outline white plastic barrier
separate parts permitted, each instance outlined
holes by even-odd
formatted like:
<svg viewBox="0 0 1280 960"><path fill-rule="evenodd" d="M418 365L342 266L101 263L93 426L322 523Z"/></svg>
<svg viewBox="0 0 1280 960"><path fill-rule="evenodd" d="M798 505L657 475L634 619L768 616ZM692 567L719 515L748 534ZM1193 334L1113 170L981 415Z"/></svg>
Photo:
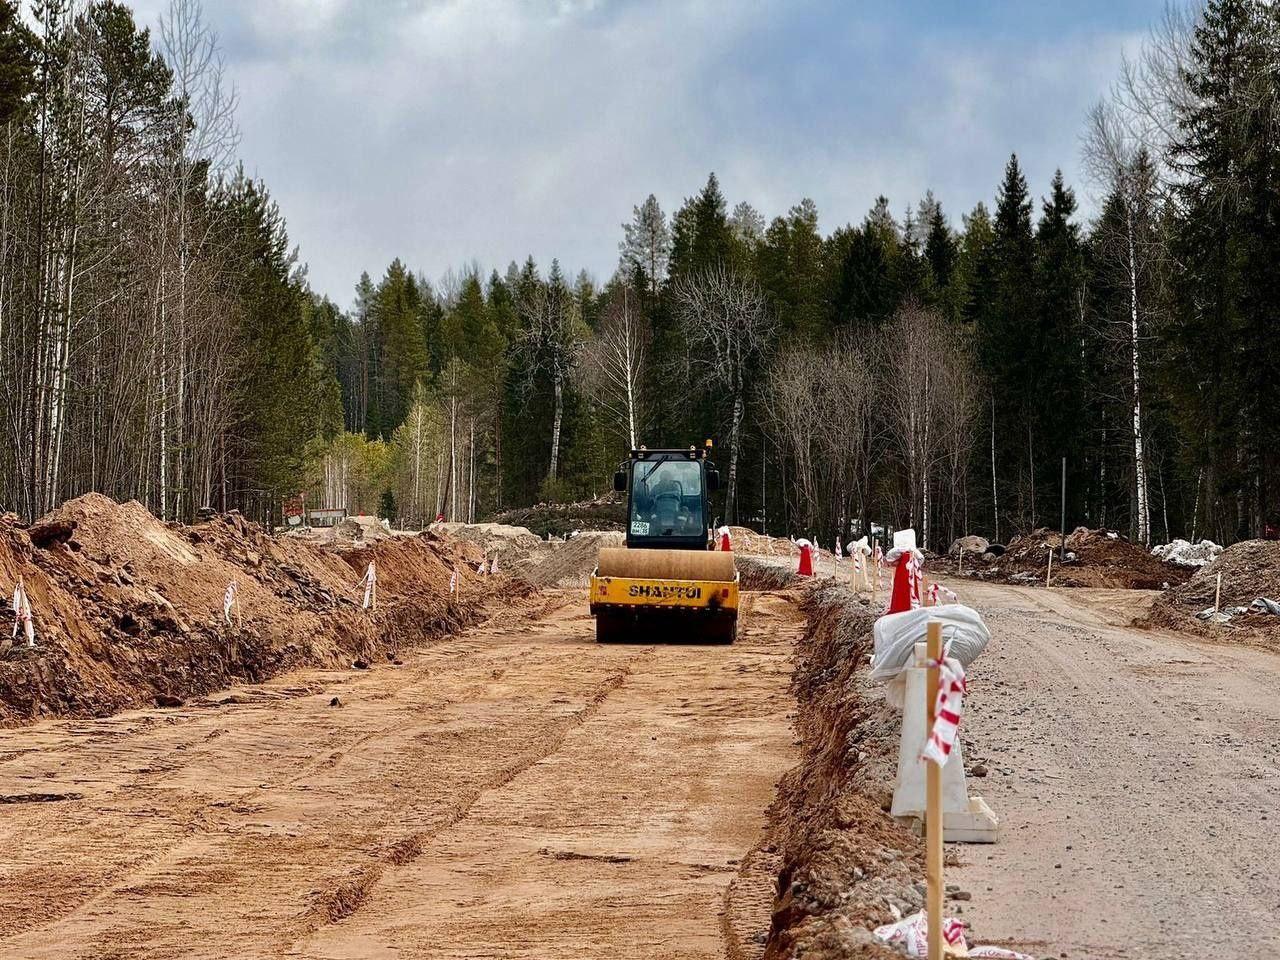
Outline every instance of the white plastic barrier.
<svg viewBox="0 0 1280 960"><path fill-rule="evenodd" d="M958 659L966 669L984 651L991 634L978 613L965 605L954 604L922 608L881 617L874 627L875 647L870 678L888 682L886 700L904 711L897 778L891 811L894 816L923 819L925 808L925 763L920 756L927 740L926 705L928 696L925 642L928 622L935 619L943 624L944 655ZM961 743L957 741L941 773L945 839L952 842L995 842L998 834L998 819L981 798L968 796Z"/></svg>

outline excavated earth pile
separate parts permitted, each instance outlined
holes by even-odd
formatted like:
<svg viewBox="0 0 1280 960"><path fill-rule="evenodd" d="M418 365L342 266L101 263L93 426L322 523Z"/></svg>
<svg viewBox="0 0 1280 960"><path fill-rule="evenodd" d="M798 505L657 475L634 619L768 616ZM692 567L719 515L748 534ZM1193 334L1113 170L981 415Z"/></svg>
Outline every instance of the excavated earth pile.
<svg viewBox="0 0 1280 960"><path fill-rule="evenodd" d="M735 551L735 564L740 577L740 588L746 590L781 590L795 585L801 580L796 571L796 564L794 560L781 561L767 557L754 556Z"/></svg>
<svg viewBox="0 0 1280 960"><path fill-rule="evenodd" d="M1164 593L1156 602L1142 625L1188 630L1203 636L1280 647L1280 617L1263 609L1248 609L1260 597L1280 602L1280 541L1249 540L1237 543L1225 548L1212 562L1200 568L1184 583ZM1232 612L1227 623L1208 622L1197 617L1197 613L1214 608L1218 574L1222 574L1221 609Z"/></svg>
<svg viewBox="0 0 1280 960"><path fill-rule="evenodd" d="M580 533L563 542L555 541L545 543L531 551L508 570L518 579L536 588L567 588L586 587L592 572L596 566L599 552L602 548L625 546L625 535L617 532L588 531Z"/></svg>
<svg viewBox="0 0 1280 960"><path fill-rule="evenodd" d="M864 689L861 673L872 644L871 630L875 617L867 602L843 585L820 582L807 590L803 602L809 621L796 655L793 689L799 704L796 727L803 754L802 762L784 777L771 810L772 838L783 858L765 958L808 958L893 957L899 954L874 938L870 929L893 920L893 907L905 915L922 908L922 896L915 880L922 874L922 848L919 839L888 815L900 727L898 716L882 699Z"/></svg>
<svg viewBox="0 0 1280 960"><path fill-rule="evenodd" d="M625 531L626 517L625 497L622 493L611 492L595 499L573 503L540 503L534 506L505 511L491 518L495 524L528 528L537 538L544 539L549 536L562 538L579 531Z"/></svg>
<svg viewBox="0 0 1280 960"><path fill-rule="evenodd" d="M999 557L989 553L981 557L965 558L965 574L1006 583L1044 583L1051 547L1054 553L1052 580L1054 587L1092 587L1116 589L1162 589L1185 582L1192 572L1189 568L1162 560L1113 531L1079 527L1066 537L1066 561L1062 559L1063 540L1060 533L1043 528L1014 538Z"/></svg>
<svg viewBox="0 0 1280 960"><path fill-rule="evenodd" d="M239 680L254 682L301 665L344 665L394 657L397 649L479 620L485 599L496 591L518 589L502 578L478 582L466 548L456 548L431 535L389 540L340 555L291 537L273 537L235 512L188 527L161 522L135 501L121 505L96 493L74 499L27 529L11 515L0 519L0 582L10 588L21 576L31 598L39 642L33 651L20 644L0 651L0 724L11 725L49 715L100 716L131 706L170 705ZM370 559L378 560L378 612L362 610L360 580ZM237 605L230 626L223 619L223 597L231 582L237 583ZM451 602L447 584L456 564L463 587Z"/></svg>

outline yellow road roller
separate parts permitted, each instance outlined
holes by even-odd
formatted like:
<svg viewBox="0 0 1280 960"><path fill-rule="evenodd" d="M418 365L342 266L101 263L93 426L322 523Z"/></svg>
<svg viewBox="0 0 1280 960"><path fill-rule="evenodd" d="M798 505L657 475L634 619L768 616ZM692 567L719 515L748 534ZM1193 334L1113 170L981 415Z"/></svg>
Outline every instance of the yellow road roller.
<svg viewBox="0 0 1280 960"><path fill-rule="evenodd" d="M590 579L590 611L595 618L597 642L684 642L733 643L736 635L740 583L731 552L714 552L709 497L718 488L719 476L708 458L710 443L705 448L632 450L613 479L615 490L627 493L626 547L600 549L597 567Z"/></svg>

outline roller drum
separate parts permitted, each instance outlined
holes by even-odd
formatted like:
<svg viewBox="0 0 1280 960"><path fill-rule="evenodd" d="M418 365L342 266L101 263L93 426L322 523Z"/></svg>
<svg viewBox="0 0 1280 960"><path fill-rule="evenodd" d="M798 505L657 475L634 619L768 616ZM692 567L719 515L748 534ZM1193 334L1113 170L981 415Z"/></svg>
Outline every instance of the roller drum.
<svg viewBox="0 0 1280 960"><path fill-rule="evenodd" d="M732 582L737 574L732 553L708 551L649 549L630 549L623 547L601 548L598 559L598 576L661 580L690 580Z"/></svg>

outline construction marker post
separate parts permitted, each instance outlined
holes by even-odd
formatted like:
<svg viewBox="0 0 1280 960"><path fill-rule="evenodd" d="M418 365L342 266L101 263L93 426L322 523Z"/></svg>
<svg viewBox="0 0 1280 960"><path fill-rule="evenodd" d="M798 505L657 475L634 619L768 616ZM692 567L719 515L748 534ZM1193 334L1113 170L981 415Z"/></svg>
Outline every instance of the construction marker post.
<svg viewBox="0 0 1280 960"><path fill-rule="evenodd" d="M1046 589L1050 586L1052 572L1053 558L1053 549L1052 545L1047 545L1048 559L1048 564L1045 583Z"/></svg>
<svg viewBox="0 0 1280 960"><path fill-rule="evenodd" d="M1220 613L1220 602L1222 578L1221 572L1219 572L1216 577L1215 599L1214 610L1215 614Z"/></svg>
<svg viewBox="0 0 1280 960"><path fill-rule="evenodd" d="M925 761L926 767L926 867L927 890L928 960L942 960L944 947L942 931L943 923L943 828L942 767L937 763ZM940 676L939 665L942 655L942 623L932 619L927 626L927 653L928 663L926 686L927 731L932 731L935 719L935 710Z"/></svg>

